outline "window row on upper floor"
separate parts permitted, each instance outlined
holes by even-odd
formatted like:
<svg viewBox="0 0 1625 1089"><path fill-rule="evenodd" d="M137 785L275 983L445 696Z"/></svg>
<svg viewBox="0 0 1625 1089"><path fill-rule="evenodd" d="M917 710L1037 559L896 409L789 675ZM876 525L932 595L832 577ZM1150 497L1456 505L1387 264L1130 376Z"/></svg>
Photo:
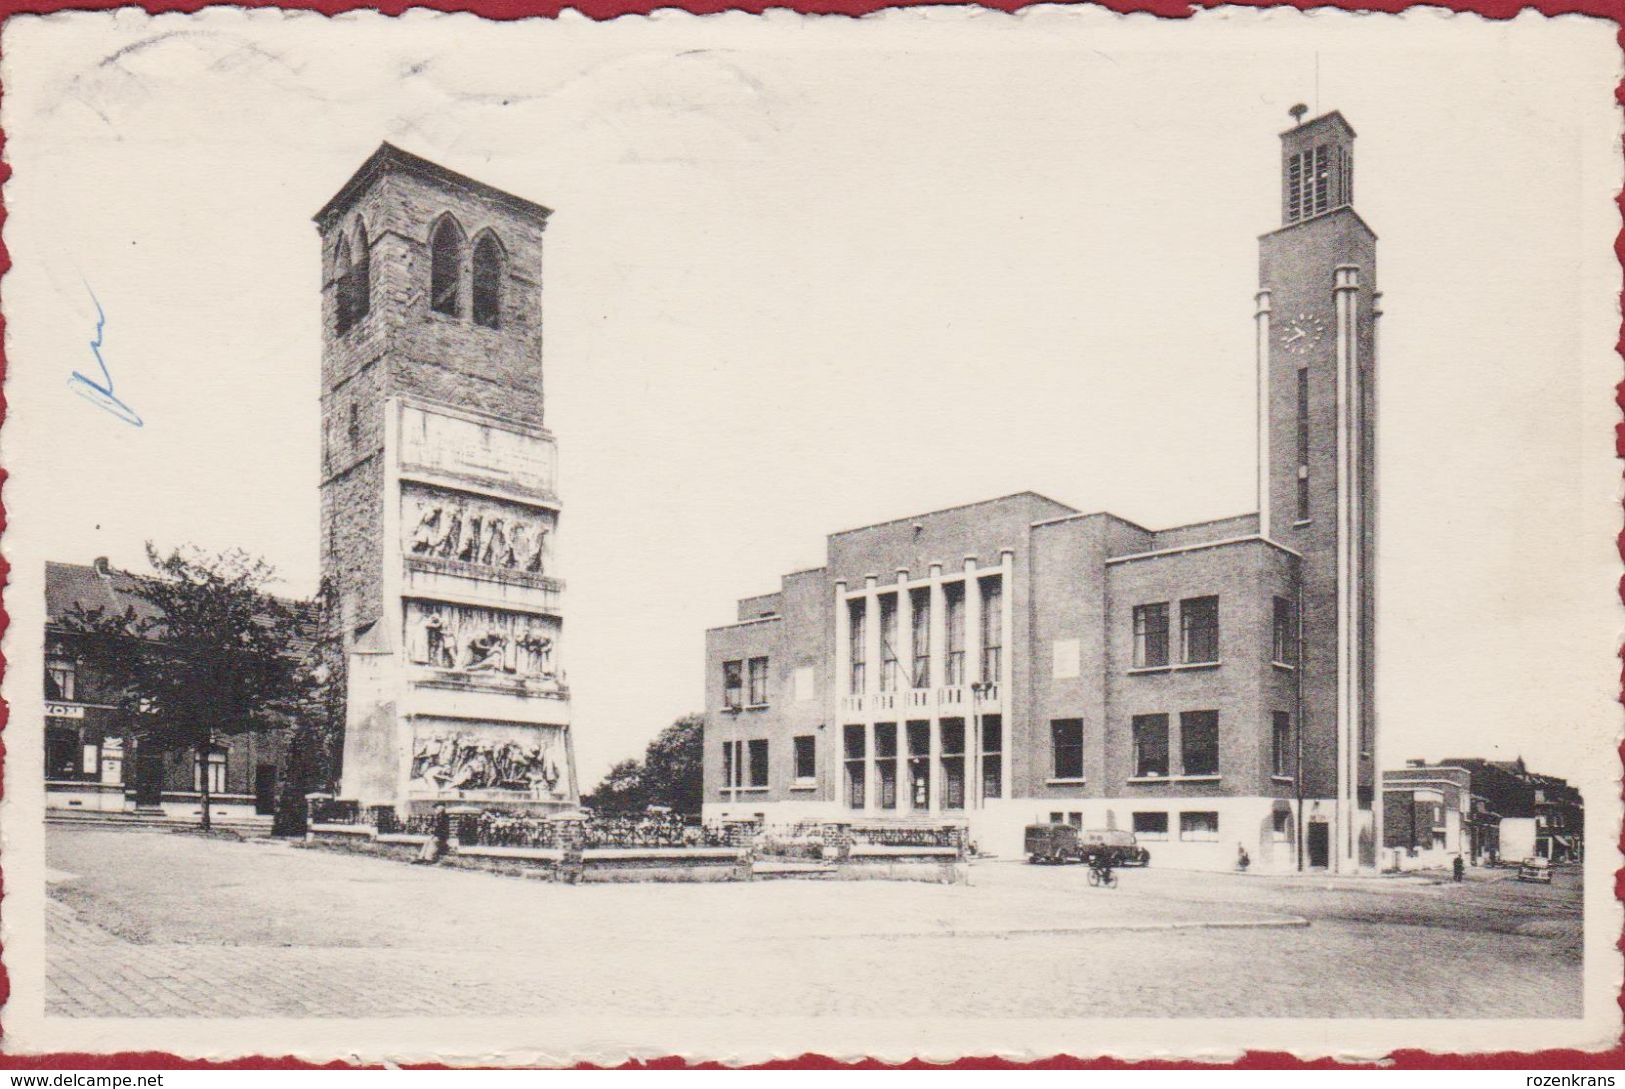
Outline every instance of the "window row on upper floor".
<svg viewBox="0 0 1625 1089"><path fill-rule="evenodd" d="M1220 608L1217 594L1183 599L1178 602L1179 630L1178 665L1214 665L1220 663ZM1138 670L1169 668L1176 664L1171 657L1171 602L1154 602L1135 606L1132 613L1133 635L1132 668ZM1273 598L1271 652L1273 663L1294 667L1298 659L1299 631L1296 605L1292 600L1278 596Z"/></svg>
<svg viewBox="0 0 1625 1089"><path fill-rule="evenodd" d="M446 213L435 222L429 234L429 308L436 313L459 319L467 312L478 326L499 329L502 316L502 288L507 257L505 247L492 229L481 230L470 248L466 233L454 217ZM334 334L344 334L370 312L372 288L371 249L365 226L358 220L352 231L341 234L335 255L333 280L336 294Z"/></svg>
<svg viewBox="0 0 1625 1089"><path fill-rule="evenodd" d="M1219 711L1206 709L1180 712L1177 717L1177 735L1171 736L1174 717L1167 713L1137 714L1130 719L1131 743L1131 780L1216 777L1220 775ZM1051 719L1051 782L1083 782L1086 744L1085 721L1081 718ZM1281 778L1295 778L1299 758L1290 713L1275 710L1270 716L1271 775Z"/></svg>

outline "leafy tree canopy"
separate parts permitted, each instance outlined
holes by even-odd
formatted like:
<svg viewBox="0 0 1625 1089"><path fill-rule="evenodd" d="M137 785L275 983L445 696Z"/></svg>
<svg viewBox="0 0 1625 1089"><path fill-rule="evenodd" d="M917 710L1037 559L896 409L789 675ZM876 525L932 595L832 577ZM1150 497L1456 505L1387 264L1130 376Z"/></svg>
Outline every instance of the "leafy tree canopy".
<svg viewBox="0 0 1625 1089"><path fill-rule="evenodd" d="M676 720L648 744L642 761L630 759L617 762L584 801L597 810L620 813L641 812L650 806L662 806L686 815L698 815L703 797L703 714L688 714Z"/></svg>
<svg viewBox="0 0 1625 1089"><path fill-rule="evenodd" d="M294 726L311 708L309 645L296 608L265 590L276 574L267 562L237 550L210 556L192 547L161 553L149 542L147 551L153 574L135 578L124 592L136 601L121 613L75 606L62 619L64 626L77 633L143 741L166 751L191 750L203 755L223 736ZM204 776L203 827L209 824L207 780Z"/></svg>

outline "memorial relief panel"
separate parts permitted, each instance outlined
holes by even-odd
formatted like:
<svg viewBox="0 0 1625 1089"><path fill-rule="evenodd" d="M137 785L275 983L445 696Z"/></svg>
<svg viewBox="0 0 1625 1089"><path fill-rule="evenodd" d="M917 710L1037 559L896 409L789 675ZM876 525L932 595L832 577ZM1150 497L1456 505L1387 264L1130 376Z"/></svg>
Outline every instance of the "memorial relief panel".
<svg viewBox="0 0 1625 1089"><path fill-rule="evenodd" d="M410 661L439 670L473 675L486 674L556 685L561 681L556 659L557 643L561 625L557 618L454 604L411 600L405 602L403 643Z"/></svg>
<svg viewBox="0 0 1625 1089"><path fill-rule="evenodd" d="M565 770L569 765L562 729L496 724L472 725L451 720L420 719L415 723L409 788L414 794L477 791L521 792L537 798L561 798L570 789Z"/></svg>
<svg viewBox="0 0 1625 1089"><path fill-rule="evenodd" d="M553 544L556 516L552 510L462 493L406 484L402 488L402 551L406 558L482 567L485 573L508 573L524 576L551 576L554 567Z"/></svg>

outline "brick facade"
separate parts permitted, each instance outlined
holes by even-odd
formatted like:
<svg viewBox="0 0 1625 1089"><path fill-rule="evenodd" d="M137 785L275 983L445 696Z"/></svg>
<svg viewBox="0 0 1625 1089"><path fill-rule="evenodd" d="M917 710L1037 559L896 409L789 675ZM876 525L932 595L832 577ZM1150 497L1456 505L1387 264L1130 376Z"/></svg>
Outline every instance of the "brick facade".
<svg viewBox="0 0 1625 1089"><path fill-rule="evenodd" d="M1323 866L1344 870L1376 865L1380 803L1373 788L1372 564L1374 553L1375 238L1350 206L1352 129L1334 112L1283 134L1283 186L1307 184L1283 208L1284 226L1260 238L1260 512L1156 531L1106 513L1086 514L1040 495L1024 493L830 535L826 567L786 578L780 591L740 599L737 623L707 632L706 812L790 820L817 814L876 820L961 819L982 848L1019 854L1023 825L1059 817L1098 827L1135 828L1166 864L1227 869L1241 848L1263 868ZM765 658L773 686L765 705L729 706L728 679L748 672L751 658ZM1161 606L1165 652L1136 661L1136 607L1153 630ZM790 774L800 737L813 739L818 775L799 781ZM1304 161L1333 165L1325 196L1299 174ZM770 772L753 780L751 758L764 744ZM1206 599L1217 600L1216 645L1210 647ZM1189 614L1191 655L1183 654L1181 618ZM785 684L798 669L817 689ZM1147 758L1135 760L1137 717ZM1309 397L1300 421L1300 371Z"/></svg>

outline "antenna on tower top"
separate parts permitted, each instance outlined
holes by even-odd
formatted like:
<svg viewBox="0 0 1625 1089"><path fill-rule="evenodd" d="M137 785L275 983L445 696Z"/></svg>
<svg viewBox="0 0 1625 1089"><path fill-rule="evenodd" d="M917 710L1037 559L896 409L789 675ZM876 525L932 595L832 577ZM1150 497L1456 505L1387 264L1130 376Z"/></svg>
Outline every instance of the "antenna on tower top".
<svg viewBox="0 0 1625 1089"><path fill-rule="evenodd" d="M1291 107L1288 112L1293 119L1296 125L1301 125L1303 116L1308 112L1308 107L1300 102Z"/></svg>

